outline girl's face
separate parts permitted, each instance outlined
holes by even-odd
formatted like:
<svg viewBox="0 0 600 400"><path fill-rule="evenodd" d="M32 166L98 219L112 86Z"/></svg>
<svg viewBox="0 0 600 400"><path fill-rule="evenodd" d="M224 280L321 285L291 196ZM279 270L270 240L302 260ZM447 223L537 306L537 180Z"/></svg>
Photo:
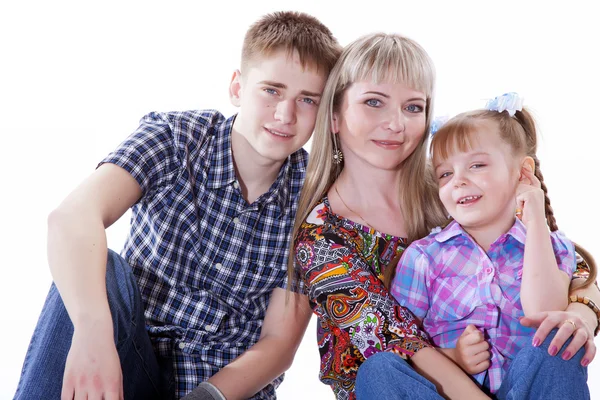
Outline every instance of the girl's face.
<svg viewBox="0 0 600 400"><path fill-rule="evenodd" d="M480 231L484 229L507 230L514 222L516 206L516 190L519 182L520 172L520 163L518 157L513 155L510 145L500 138L496 123L484 120L477 131L470 136L471 149L464 152L455 149L446 160L434 160L436 176L439 184L439 196L448 213L467 230L476 229Z"/></svg>
<svg viewBox="0 0 600 400"><path fill-rule="evenodd" d="M362 82L355 82L346 90L339 111L334 114L332 126L333 132L338 132L346 167L352 163L368 168L373 167L378 169L393 170L398 169L401 164L415 149L424 135L426 123L426 97L424 93L410 88L402 84Z"/></svg>

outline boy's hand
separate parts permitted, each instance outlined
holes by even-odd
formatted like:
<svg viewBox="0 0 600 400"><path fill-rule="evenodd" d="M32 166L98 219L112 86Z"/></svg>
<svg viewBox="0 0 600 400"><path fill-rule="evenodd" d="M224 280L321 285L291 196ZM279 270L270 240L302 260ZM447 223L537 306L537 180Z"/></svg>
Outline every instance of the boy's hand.
<svg viewBox="0 0 600 400"><path fill-rule="evenodd" d="M100 332L101 329L91 330L87 329L81 330L75 329L70 350L66 360L61 397L62 400L85 399L121 400L124 398L121 365L112 334L111 332Z"/></svg>
<svg viewBox="0 0 600 400"><path fill-rule="evenodd" d="M545 210L545 196L539 180L534 174L529 165L524 165L521 170L521 174L519 184L516 191L517 215L526 226L535 222L546 225Z"/></svg>
<svg viewBox="0 0 600 400"><path fill-rule="evenodd" d="M485 341L482 333L473 325L468 325L457 341L455 355L456 361L463 370L470 374L476 374L487 370L490 366L490 360L489 344Z"/></svg>

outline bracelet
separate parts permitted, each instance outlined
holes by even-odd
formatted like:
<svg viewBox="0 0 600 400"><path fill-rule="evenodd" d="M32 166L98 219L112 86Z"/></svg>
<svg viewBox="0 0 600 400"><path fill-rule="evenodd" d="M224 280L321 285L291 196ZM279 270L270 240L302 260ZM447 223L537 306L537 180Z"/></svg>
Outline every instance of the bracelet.
<svg viewBox="0 0 600 400"><path fill-rule="evenodd" d="M594 332L594 336L597 336L600 330L600 309L590 298L574 295L569 296L569 303L581 303L589 307L596 314L597 320L597 325Z"/></svg>

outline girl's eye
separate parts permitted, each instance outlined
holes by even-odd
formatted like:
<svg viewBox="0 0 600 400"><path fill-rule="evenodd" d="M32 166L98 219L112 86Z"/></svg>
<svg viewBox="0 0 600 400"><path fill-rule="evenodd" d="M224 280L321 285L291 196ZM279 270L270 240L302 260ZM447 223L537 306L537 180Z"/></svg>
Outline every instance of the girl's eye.
<svg viewBox="0 0 600 400"><path fill-rule="evenodd" d="M376 99L369 99L364 103L371 107L379 107L383 104L382 103L380 100Z"/></svg>
<svg viewBox="0 0 600 400"><path fill-rule="evenodd" d="M445 172L441 174L438 179L440 179L440 180L448 177L451 176L452 173L450 172Z"/></svg>
<svg viewBox="0 0 600 400"><path fill-rule="evenodd" d="M475 169L479 169L485 166L485 164L481 163L476 163L471 166L471 168Z"/></svg>
<svg viewBox="0 0 600 400"><path fill-rule="evenodd" d="M422 106L414 104L413 104L406 106L406 110L412 113L418 113L423 112L424 108Z"/></svg>

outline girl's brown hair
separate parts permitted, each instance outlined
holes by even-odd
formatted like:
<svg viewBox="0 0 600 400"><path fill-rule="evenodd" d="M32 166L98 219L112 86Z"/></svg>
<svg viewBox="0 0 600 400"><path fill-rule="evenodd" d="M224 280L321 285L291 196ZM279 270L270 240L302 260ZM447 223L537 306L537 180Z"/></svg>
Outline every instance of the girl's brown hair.
<svg viewBox="0 0 600 400"><path fill-rule="evenodd" d="M430 148L434 164L445 159L455 150L466 151L471 148L471 140L473 133L480 129L483 121L491 121L496 124L501 138L510 145L515 154L532 157L535 164L535 175L539 180L545 196L545 211L547 224L552 232L557 231L558 227L550 201L547 188L540 167L540 163L537 157L537 136L535 122L530 112L525 108L521 111L517 111L513 118L506 112L501 112L486 110L479 110L463 113L451 119L436 132L431 142ZM597 266L591 254L574 242L576 252L585 260L589 267L589 275L584 284L578 288L586 287L595 282L597 275Z"/></svg>

